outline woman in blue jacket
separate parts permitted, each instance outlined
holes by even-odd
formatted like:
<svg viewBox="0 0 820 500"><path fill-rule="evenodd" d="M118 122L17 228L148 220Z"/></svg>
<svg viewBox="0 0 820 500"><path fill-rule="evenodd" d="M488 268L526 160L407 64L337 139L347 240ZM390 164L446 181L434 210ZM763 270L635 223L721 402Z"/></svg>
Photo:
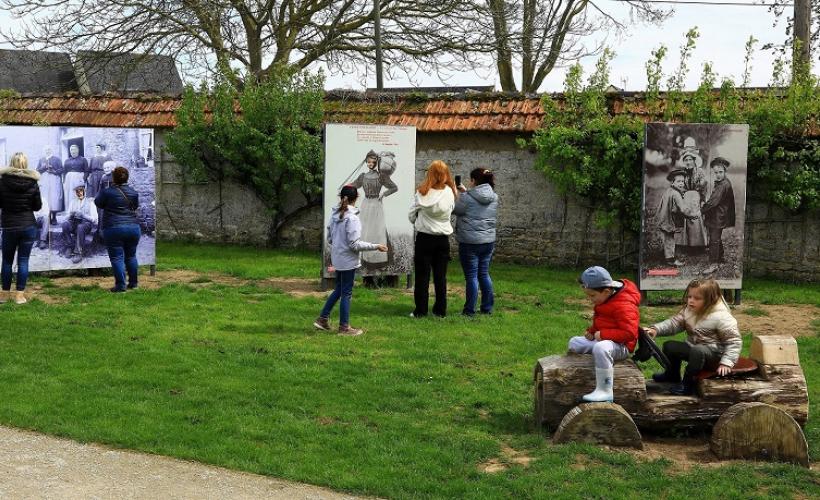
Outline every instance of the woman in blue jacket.
<svg viewBox="0 0 820 500"><path fill-rule="evenodd" d="M467 190L463 185L458 187L463 194L456 201L453 213L457 218L455 237L459 244L459 255L466 282L466 299L462 314L469 316L474 315L479 289L481 293L480 314L491 314L494 302L493 284L488 272L495 246L498 196L494 191L494 174L490 169L478 168L471 171L470 176L471 189Z"/></svg>
<svg viewBox="0 0 820 500"><path fill-rule="evenodd" d="M140 227L137 217L137 209L139 205L139 194L127 184L129 176L128 169L118 165L112 172L113 185L100 191L95 199L95 204L102 212L102 219L101 224L104 241L107 247L115 279L115 286L109 290L113 292L124 292L128 289L138 288L138 262L136 254L141 234ZM128 279L126 285L126 270Z"/></svg>

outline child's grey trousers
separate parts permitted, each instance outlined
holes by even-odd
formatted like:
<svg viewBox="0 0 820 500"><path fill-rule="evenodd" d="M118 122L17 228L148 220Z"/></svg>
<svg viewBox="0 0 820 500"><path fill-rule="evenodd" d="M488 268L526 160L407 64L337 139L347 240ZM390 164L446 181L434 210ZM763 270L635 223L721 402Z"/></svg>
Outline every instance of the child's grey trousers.
<svg viewBox="0 0 820 500"><path fill-rule="evenodd" d="M597 340L589 340L583 336L578 336L570 338L568 348L572 352L582 354L592 353L595 363L595 367L601 369L608 369L613 368L613 362L628 358L629 353L628 349L622 344L609 340L595 341Z"/></svg>

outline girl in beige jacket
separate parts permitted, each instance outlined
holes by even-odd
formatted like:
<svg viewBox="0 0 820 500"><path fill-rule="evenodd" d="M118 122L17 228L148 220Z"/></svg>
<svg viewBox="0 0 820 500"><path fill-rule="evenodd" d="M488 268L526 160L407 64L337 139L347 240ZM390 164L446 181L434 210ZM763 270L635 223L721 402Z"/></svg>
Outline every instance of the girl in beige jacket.
<svg viewBox="0 0 820 500"><path fill-rule="evenodd" d="M647 328L647 333L651 336L670 336L686 330L687 336L685 342L670 340L663 344L663 351L669 359L671 365L667 371L653 375L654 381L677 383L669 390L673 394L686 395L694 393L694 377L703 369L715 369L720 376L728 375L737 361L741 351L742 341L736 321L723 298L719 285L714 279L693 280L687 287L684 297L686 303L683 309L673 317ZM682 381L680 373L681 361L686 361L687 364Z"/></svg>

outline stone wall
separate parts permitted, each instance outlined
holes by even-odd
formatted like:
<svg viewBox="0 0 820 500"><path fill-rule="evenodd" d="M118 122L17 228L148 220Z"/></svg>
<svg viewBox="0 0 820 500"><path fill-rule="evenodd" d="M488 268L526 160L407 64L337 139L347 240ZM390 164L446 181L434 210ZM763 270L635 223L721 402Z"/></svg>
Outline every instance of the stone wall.
<svg viewBox="0 0 820 500"><path fill-rule="evenodd" d="M165 150L165 132L158 129L155 133L156 150L160 152L155 157L157 199L157 234L162 239L180 239L260 245L268 243L271 219L268 215L265 207L249 189L230 183L210 183L206 184L185 182L182 171Z"/></svg>
<svg viewBox="0 0 820 500"><path fill-rule="evenodd" d="M444 159L454 172L466 178L470 170L477 167L489 167L495 171L500 199L497 255L498 259L528 263L578 267L594 263L629 269L637 266L638 242L635 236L616 229L607 230L596 227L588 202L559 194L543 175L533 169L534 153L517 147L513 134L470 133L442 134L419 133L417 137L416 179L421 182L426 167L433 159ZM181 172L164 151L164 133L157 131L157 144L161 152L157 161L158 233L162 238L178 238L262 245L269 243L271 218L261 203L248 189L231 184L185 184ZM749 200L747 211L745 261L745 275L769 275L784 279L818 281L820 276L820 221L815 213L794 217L761 202ZM299 213L279 232L280 244L288 247L320 249L323 218L320 206Z"/></svg>

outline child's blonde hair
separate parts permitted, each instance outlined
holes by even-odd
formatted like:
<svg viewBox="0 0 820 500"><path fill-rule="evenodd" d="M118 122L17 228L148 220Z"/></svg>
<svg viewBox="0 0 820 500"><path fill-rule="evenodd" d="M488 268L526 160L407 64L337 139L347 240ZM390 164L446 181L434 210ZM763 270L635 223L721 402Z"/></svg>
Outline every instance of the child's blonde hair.
<svg viewBox="0 0 820 500"><path fill-rule="evenodd" d="M716 304L723 301L722 292L717 282L713 279L693 279L687 286L683 296L684 304L686 303L690 289L697 288L702 292L704 300L704 305L700 312L695 315L695 321L697 322L710 313ZM688 306L684 305L684 309Z"/></svg>

